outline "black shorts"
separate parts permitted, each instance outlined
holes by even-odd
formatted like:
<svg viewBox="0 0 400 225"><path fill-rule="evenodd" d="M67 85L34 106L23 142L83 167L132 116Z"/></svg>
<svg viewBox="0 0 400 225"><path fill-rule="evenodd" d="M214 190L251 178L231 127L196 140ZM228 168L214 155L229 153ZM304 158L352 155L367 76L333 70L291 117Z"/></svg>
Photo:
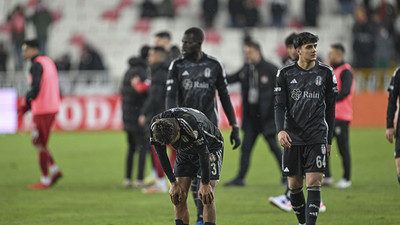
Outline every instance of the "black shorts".
<svg viewBox="0 0 400 225"><path fill-rule="evenodd" d="M395 145L395 152L394 154L395 158L400 158L400 142L399 138L396 138Z"/></svg>
<svg viewBox="0 0 400 225"><path fill-rule="evenodd" d="M283 176L289 176L298 175L302 176L308 172L324 172L326 165L326 155L327 153L326 144L314 144L312 145L293 146L289 149L285 148L284 149L282 157L283 158L282 163L282 172Z"/></svg>
<svg viewBox="0 0 400 225"><path fill-rule="evenodd" d="M175 162L174 167L174 173L175 177L190 177L192 178L197 177L201 178L201 172L199 160L199 156L197 155L188 154L178 151ZM210 180L219 180L222 165L223 157L223 149L217 150L219 151L210 152Z"/></svg>

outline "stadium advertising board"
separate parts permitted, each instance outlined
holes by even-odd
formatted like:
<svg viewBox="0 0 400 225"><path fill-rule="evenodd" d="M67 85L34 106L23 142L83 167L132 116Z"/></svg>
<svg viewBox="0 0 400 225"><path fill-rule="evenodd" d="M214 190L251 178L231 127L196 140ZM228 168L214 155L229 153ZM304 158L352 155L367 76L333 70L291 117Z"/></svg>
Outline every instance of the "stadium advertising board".
<svg viewBox="0 0 400 225"><path fill-rule="evenodd" d="M77 130L90 130L94 131L99 130L122 130L122 120L121 99L120 95L88 95L86 96L63 96L62 98L60 110L56 117L54 128L56 130L72 131ZM241 119L241 98L240 93L232 93L231 98L234 109L237 116L237 121L240 125ZM29 111L24 117L19 119L18 125L18 129L22 131L29 131L32 127L32 115ZM218 125L222 128L229 127L229 123L218 100L218 109L220 120ZM18 107L26 100L24 98L18 98Z"/></svg>

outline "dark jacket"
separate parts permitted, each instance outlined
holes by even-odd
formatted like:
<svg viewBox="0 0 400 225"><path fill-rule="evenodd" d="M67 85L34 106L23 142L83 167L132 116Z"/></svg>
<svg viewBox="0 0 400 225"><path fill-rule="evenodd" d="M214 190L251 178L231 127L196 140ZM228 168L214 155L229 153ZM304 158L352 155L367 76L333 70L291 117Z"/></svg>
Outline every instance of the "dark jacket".
<svg viewBox="0 0 400 225"><path fill-rule="evenodd" d="M138 118L140 114L141 107L142 107L146 99L146 93L139 93L133 88L131 84L131 80L137 75L143 82L147 77L147 65L146 60L139 58L131 58L129 61L129 65L130 67L125 74L122 83L121 87L122 103L122 117L124 125L124 130L129 131L137 131L142 129L138 123Z"/></svg>
<svg viewBox="0 0 400 225"><path fill-rule="evenodd" d="M268 135L272 135L276 133L275 129L274 114L274 87L278 68L274 65L262 59L255 67L259 74L258 79L258 91L259 95L258 102L258 109L257 118L258 116L263 127L263 134ZM241 82L243 113L242 127L246 126L249 120L249 118L255 116L250 114L250 104L248 100L250 83L249 85L250 64L245 64L238 72L232 75L227 77L228 83Z"/></svg>
<svg viewBox="0 0 400 225"><path fill-rule="evenodd" d="M149 119L165 110L166 85L167 76L168 72L168 65L163 62L162 63L158 63L151 66L151 83L150 87L148 91L148 97L143 107L142 106L141 114L145 115Z"/></svg>

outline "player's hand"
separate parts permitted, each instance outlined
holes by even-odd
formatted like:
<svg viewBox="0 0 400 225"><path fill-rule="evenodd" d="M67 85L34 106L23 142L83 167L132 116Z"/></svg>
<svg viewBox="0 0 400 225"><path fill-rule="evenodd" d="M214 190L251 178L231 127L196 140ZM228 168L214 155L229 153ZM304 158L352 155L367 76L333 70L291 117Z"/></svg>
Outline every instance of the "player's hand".
<svg viewBox="0 0 400 225"><path fill-rule="evenodd" d="M391 143L393 143L393 138L395 133L395 129L393 128L387 128L386 131L386 139Z"/></svg>
<svg viewBox="0 0 400 225"><path fill-rule="evenodd" d="M214 194L212 188L210 184L205 184L207 185L202 184L199 189L198 194L199 199L203 202L203 204L207 205L212 203L214 199Z"/></svg>
<svg viewBox="0 0 400 225"><path fill-rule="evenodd" d="M292 141L289 135L286 131L283 130L278 133L278 139L281 146L285 148L289 148L291 147L291 143Z"/></svg>
<svg viewBox="0 0 400 225"><path fill-rule="evenodd" d="M131 86L134 87L135 87L136 84L141 81L139 76L134 76L131 80Z"/></svg>
<svg viewBox="0 0 400 225"><path fill-rule="evenodd" d="M327 148L327 154L329 157L331 153L332 145L329 145L328 143Z"/></svg>
<svg viewBox="0 0 400 225"><path fill-rule="evenodd" d="M140 126L144 127L146 123L146 119L147 120L145 115L140 115L138 118L138 122Z"/></svg>
<svg viewBox="0 0 400 225"><path fill-rule="evenodd" d="M239 132L239 128L238 125L233 125L232 127L232 131L230 137L231 144L234 144L233 149L235 149L239 147L241 143Z"/></svg>
<svg viewBox="0 0 400 225"><path fill-rule="evenodd" d="M169 191L170 197L173 204L176 205L184 199L183 192L178 182L176 181L172 183L171 182L171 187Z"/></svg>

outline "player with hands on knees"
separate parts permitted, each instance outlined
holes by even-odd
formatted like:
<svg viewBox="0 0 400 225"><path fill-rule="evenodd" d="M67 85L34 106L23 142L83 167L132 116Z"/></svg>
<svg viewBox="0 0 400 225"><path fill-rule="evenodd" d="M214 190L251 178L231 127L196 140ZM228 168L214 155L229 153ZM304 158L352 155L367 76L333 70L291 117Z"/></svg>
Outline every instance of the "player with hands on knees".
<svg viewBox="0 0 400 225"><path fill-rule="evenodd" d="M163 169L171 183L171 187L169 191L171 200L174 205L175 217L175 225L182 225L189 224L189 212L187 202L187 195L193 178L197 177L201 180L198 192L198 196L203 206L203 220L205 225L215 225L216 221L216 211L214 190L219 178L222 164L224 143L222 135L216 126L200 111L190 108L172 108L157 115L152 119L150 129L151 134L150 141L154 146ZM172 145L177 151L176 160L172 171L166 150L166 145Z"/></svg>

